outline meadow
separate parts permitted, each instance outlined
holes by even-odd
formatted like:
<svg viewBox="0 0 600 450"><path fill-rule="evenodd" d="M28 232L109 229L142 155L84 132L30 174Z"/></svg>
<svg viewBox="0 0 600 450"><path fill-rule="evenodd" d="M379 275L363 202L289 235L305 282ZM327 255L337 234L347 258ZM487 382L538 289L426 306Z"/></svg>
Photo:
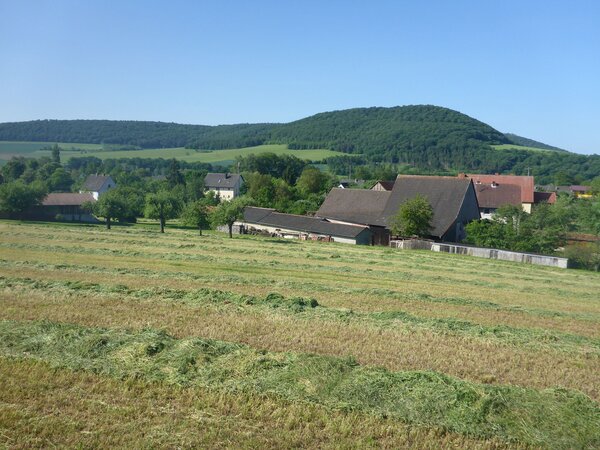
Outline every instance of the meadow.
<svg viewBox="0 0 600 450"><path fill-rule="evenodd" d="M0 221L0 445L13 448L64 446L195 447L313 447L596 448L600 445L600 274L425 252L244 236L228 239L224 234L169 228L163 236L152 223L106 230L100 225L75 225Z"/></svg>
<svg viewBox="0 0 600 450"><path fill-rule="evenodd" d="M564 153L559 150L545 149L537 147L533 147L514 144L499 144L497 145L491 145L491 147L497 150L521 150L535 152L559 152Z"/></svg>
<svg viewBox="0 0 600 450"><path fill-rule="evenodd" d="M182 147L174 148L147 149L139 150L111 150L105 149L99 144L57 143L63 149L60 159L64 162L72 158L93 156L102 159L135 158L163 158L168 159L173 158L189 162L203 162L218 165L227 165L233 163L237 156L270 152L279 155L294 155L301 159L319 161L330 156L336 156L340 153L325 149L303 150L291 150L285 145L262 145L253 147L219 150L201 150L187 149ZM50 156L51 151L41 149L52 146L56 143L42 142L16 142L0 141L0 160L8 160L15 156L35 157Z"/></svg>

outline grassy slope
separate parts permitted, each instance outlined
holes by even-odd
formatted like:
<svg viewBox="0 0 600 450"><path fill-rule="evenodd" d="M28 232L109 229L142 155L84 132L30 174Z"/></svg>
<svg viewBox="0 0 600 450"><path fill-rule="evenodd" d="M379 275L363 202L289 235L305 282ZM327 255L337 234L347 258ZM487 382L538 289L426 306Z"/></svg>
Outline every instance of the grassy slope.
<svg viewBox="0 0 600 450"><path fill-rule="evenodd" d="M565 151L559 150L546 149L535 147L525 146L514 144L502 144L500 145L491 145L491 147L497 150L521 150L535 152L563 152Z"/></svg>
<svg viewBox="0 0 600 450"><path fill-rule="evenodd" d="M61 143L59 144L64 150L61 155L63 161L76 157L94 156L101 159L116 158L175 158L190 162L198 162L215 163L233 161L237 156L268 152L293 155L303 159L318 160L331 156L339 155L339 153L328 150L289 150L286 145L266 145L237 149L202 151L198 152L193 150L182 148L149 149L125 151L103 151L101 144L83 144ZM25 156L30 157L49 156L51 152L40 149L54 143L14 142L5 142L0 142L0 159L7 160L14 156ZM83 151L68 151L73 147L85 150Z"/></svg>
<svg viewBox="0 0 600 450"><path fill-rule="evenodd" d="M488 384L502 388L508 384L525 388L537 399L505 396L507 412L521 418L486 434L485 444L491 446L499 439L513 438L520 442L541 443L554 433L550 445L568 447L580 439L593 439L593 433L575 425L575 434L559 428L549 433L529 423L534 403L557 413L552 422L567 424L571 419L561 410L561 395L545 397L542 390L559 386L582 391L597 402L600 397L600 350L599 337L600 307L596 294L600 283L598 274L473 259L459 256L318 243L240 238L229 240L216 233L202 238L184 230L170 230L162 237L151 227L118 228L109 233L99 227L54 226L0 222L0 303L0 319L17 321L44 320L75 323L83 327L142 330L149 326L162 329L179 339L201 338L240 342L289 358L291 354L313 353L345 358L352 354L368 373L372 364L394 372L432 370L461 379L479 393ZM418 422L463 431L431 412ZM374 418L364 405L357 409L357 430ZM315 308L304 306L292 297L315 298L320 305ZM415 438L420 445L432 445L432 434L428 432ZM388 442L392 447L407 438L406 431L400 431ZM328 408L325 396L317 394L309 403ZM22 438L35 439L37 435L21 422ZM521 420L530 428L522 436L513 425ZM319 430L336 424L337 417L329 424L309 425ZM590 414L581 411L592 425L598 408ZM27 363L16 363L14 370L27 371ZM13 402L24 407L30 400L16 398ZM468 417L460 423L480 429ZM540 401L541 397L559 402L555 406ZM401 422L416 422L410 417L400 415ZM31 421L40 416L33 405ZM32 389L44 391L32 381ZM155 386L157 393L168 388ZM268 295L275 291L284 297ZM443 439L455 439L452 433Z"/></svg>

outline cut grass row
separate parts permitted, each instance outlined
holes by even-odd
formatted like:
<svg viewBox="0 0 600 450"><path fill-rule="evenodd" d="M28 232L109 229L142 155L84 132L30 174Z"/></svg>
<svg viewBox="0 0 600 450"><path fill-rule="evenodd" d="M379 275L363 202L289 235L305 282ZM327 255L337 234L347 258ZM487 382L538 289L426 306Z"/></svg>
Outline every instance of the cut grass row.
<svg viewBox="0 0 600 450"><path fill-rule="evenodd" d="M494 386L473 384L433 372L395 372L361 366L353 360L294 353L275 353L255 350L246 346L205 339L176 339L162 332L146 330L136 332L93 328L44 322L24 323L0 321L0 354L7 356L36 358L57 367L89 371L123 380L131 378L177 386L216 389L235 394L274 396L288 402L315 404L336 411L350 411L400 420L410 424L435 427L482 439L497 439L508 442L559 448L590 447L600 445L600 407L582 394L561 389L540 391L509 386Z"/></svg>
<svg viewBox="0 0 600 450"><path fill-rule="evenodd" d="M285 314L301 314L301 319L339 321L383 328L408 327L427 330L437 333L461 336L471 336L483 339L532 348L547 347L568 352L582 352L590 357L600 357L600 339L591 338L575 334L561 333L531 328L519 328L496 325L488 327L468 322L451 319L429 319L411 315L403 311L369 312L356 312L351 310L319 306L316 299L296 296L287 298L277 292L271 292L263 297L241 294L209 288L193 289L176 289L161 287L133 289L121 284L103 284L78 281L44 281L18 277L9 278L0 276L0 288L7 291L28 293L34 291L61 296L67 296L80 293L99 294L107 298L132 299L154 299L194 306L209 306L213 305L240 308L274 309Z"/></svg>
<svg viewBox="0 0 600 450"><path fill-rule="evenodd" d="M0 319L23 321L47 320L70 322L92 327L144 329L149 326L163 329L180 338L199 337L245 343L254 347L277 351L307 352L345 357L353 356L363 364L381 366L393 370L433 370L476 382L512 384L536 388L564 387L581 390L596 399L600 398L600 357L583 349L569 353L547 346L529 348L475 335L445 333L398 322L391 326L383 327L355 320L324 320L301 313L293 313L269 307L244 306L233 303L213 303L209 304L168 300L156 295L149 298L136 298L103 292L22 290L10 287L0 291Z"/></svg>
<svg viewBox="0 0 600 450"><path fill-rule="evenodd" d="M198 387L192 389L129 378L125 381L86 372L53 367L47 363L30 359L0 358L0 446L17 449L46 448L283 448L408 448L418 444L428 448L446 447L472 449L508 447L497 440L479 440L433 428L408 426L397 421L354 412L338 412L313 404L288 402L273 396L232 393Z"/></svg>

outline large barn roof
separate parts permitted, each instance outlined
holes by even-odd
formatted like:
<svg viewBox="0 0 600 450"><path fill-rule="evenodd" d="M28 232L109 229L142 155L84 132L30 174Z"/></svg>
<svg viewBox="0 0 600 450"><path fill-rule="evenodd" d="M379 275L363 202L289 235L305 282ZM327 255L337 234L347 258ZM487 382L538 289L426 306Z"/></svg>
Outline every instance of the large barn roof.
<svg viewBox="0 0 600 450"><path fill-rule="evenodd" d="M392 192L354 189L332 189L319 210L317 216L333 220L361 224L387 227L391 217L396 214L401 204L419 194L427 198L433 208L432 236L442 237L456 220L471 183L470 179L466 178L431 176L417 176L399 175L396 180Z"/></svg>
<svg viewBox="0 0 600 450"><path fill-rule="evenodd" d="M424 196L432 206L433 214L431 236L442 237L452 225L457 217L471 183L471 179L442 176L422 176L398 175L384 213L387 221L396 214L402 204L418 195Z"/></svg>
<svg viewBox="0 0 600 450"><path fill-rule="evenodd" d="M391 192L385 191L377 191L361 189L349 189L335 188L330 191L325 200L316 214L319 217L353 223L369 225L386 226L384 214L385 207L390 197Z"/></svg>
<svg viewBox="0 0 600 450"><path fill-rule="evenodd" d="M332 223L315 217L278 213L273 210L265 208L246 207L244 210L244 222L284 229L293 230L301 232L327 235L350 238L355 238L368 227Z"/></svg>

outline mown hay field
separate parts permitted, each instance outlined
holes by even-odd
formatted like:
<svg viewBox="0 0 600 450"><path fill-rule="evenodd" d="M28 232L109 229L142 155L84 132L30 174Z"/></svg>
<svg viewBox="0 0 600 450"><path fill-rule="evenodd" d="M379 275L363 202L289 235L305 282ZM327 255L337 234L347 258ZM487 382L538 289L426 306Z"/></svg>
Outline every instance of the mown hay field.
<svg viewBox="0 0 600 450"><path fill-rule="evenodd" d="M183 147L134 150L107 150L100 144L59 143L58 145L62 148L61 155L61 161L67 161L72 158L85 157L96 157L100 159L137 158L162 158L167 159L174 158L185 161L218 164L223 165L233 163L238 156L246 156L251 154L272 153L279 155L291 155L305 160L320 161L328 157L340 155L340 153L326 149L290 150L287 145L275 144L268 144L251 147L216 150L201 150L187 149ZM0 141L0 161L6 161L18 156L33 157L50 156L52 151L42 149L51 147L56 143L46 142L22 142Z"/></svg>
<svg viewBox="0 0 600 450"><path fill-rule="evenodd" d="M408 447L499 448L510 447L593 448L600 447L600 274L424 252L241 236L230 239L218 232L200 236L192 230L170 229L162 236L154 226L113 227L0 221L0 445L17 448L61 446L200 447Z"/></svg>

